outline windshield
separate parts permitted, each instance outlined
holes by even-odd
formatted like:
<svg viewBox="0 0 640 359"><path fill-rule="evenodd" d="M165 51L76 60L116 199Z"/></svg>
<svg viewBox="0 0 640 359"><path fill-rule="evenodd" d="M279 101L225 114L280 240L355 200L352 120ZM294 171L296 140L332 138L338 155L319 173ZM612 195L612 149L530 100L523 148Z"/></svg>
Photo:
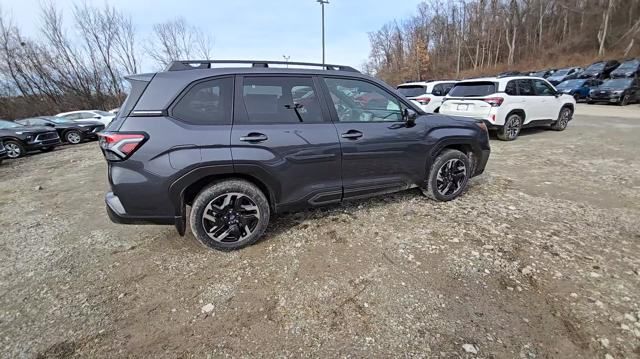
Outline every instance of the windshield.
<svg viewBox="0 0 640 359"><path fill-rule="evenodd" d="M640 67L640 60L630 60L632 61L627 61L621 64L619 68L622 69L636 69L639 65Z"/></svg>
<svg viewBox="0 0 640 359"><path fill-rule="evenodd" d="M544 76L546 73L546 71L540 71L532 73L531 72L530 76L535 77L544 77Z"/></svg>
<svg viewBox="0 0 640 359"><path fill-rule="evenodd" d="M582 86L586 80L582 80L574 79L575 80L570 80L564 81L556 86L558 88L574 88Z"/></svg>
<svg viewBox="0 0 640 359"><path fill-rule="evenodd" d="M612 88L625 88L629 86L631 84L632 80L631 78L620 78L618 79L610 79L605 81L601 86L601 87Z"/></svg>
<svg viewBox="0 0 640 359"><path fill-rule="evenodd" d="M427 90L425 86L415 85L400 85L402 86L398 86L397 91L401 94L406 97L415 97L426 94Z"/></svg>
<svg viewBox="0 0 640 359"><path fill-rule="evenodd" d="M605 65L605 63L596 63L591 65L585 70L588 71L599 71L604 69Z"/></svg>
<svg viewBox="0 0 640 359"><path fill-rule="evenodd" d="M571 70L569 69L562 69L557 71L553 74L554 78L556 76L563 76L567 74Z"/></svg>
<svg viewBox="0 0 640 359"><path fill-rule="evenodd" d="M486 81L480 81L478 82L471 82L459 83L454 86L451 90L448 95L452 97L481 97L492 94L496 92L496 84L492 82Z"/></svg>
<svg viewBox="0 0 640 359"><path fill-rule="evenodd" d="M113 116L113 114L105 111L95 110L97 111L92 111L100 115L101 116Z"/></svg>
<svg viewBox="0 0 640 359"><path fill-rule="evenodd" d="M0 129L14 128L21 127L23 127L22 126L13 122L5 120L0 120Z"/></svg>

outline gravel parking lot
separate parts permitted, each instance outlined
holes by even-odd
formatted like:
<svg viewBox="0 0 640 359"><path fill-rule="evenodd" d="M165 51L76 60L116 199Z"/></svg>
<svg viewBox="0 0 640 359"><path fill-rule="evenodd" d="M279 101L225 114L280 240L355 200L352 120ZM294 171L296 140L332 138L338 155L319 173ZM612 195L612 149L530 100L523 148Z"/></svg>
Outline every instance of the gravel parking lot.
<svg viewBox="0 0 640 359"><path fill-rule="evenodd" d="M103 208L103 195L107 188L105 163L95 142L3 163L0 167L0 355L4 357L109 357L126 355L163 357L214 356L317 357L336 356L497 357L620 358L640 355L640 108L580 105L566 132L526 130L516 142L492 141L493 151L486 173L473 180L467 194L455 201L441 204L427 200L415 190L370 200L275 217L264 240L244 250L228 253L205 250L189 235L180 238L172 227L146 226L121 226L110 223Z"/></svg>

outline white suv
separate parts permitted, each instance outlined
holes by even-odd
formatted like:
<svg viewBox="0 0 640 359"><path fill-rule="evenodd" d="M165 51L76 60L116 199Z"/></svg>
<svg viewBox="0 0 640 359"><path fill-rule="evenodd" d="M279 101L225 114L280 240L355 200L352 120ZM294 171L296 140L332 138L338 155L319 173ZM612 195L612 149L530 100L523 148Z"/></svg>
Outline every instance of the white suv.
<svg viewBox="0 0 640 359"><path fill-rule="evenodd" d="M54 116L58 117L62 117L70 120L77 121L95 120L101 122L106 126L115 118L115 114L104 111L98 110L84 110L82 111L76 111L61 113Z"/></svg>
<svg viewBox="0 0 640 359"><path fill-rule="evenodd" d="M549 82L542 78L518 76L514 77L470 79L459 82L451 89L440 108L440 113L450 115L470 117L483 120L490 129L497 129L499 140L515 140L523 127L550 125L553 130L563 131L572 118L576 101L572 96L557 91Z"/></svg>
<svg viewBox="0 0 640 359"><path fill-rule="evenodd" d="M455 84L455 81L431 81L429 82L414 82L401 84L397 87L397 91L408 99L413 101L419 105L426 113L438 113L443 100L447 94Z"/></svg>

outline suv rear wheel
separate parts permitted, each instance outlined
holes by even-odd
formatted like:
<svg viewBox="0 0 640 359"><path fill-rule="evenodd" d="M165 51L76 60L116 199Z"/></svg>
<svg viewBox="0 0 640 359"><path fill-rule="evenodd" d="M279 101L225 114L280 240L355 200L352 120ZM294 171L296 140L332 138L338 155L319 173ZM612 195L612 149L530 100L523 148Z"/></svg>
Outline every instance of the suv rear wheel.
<svg viewBox="0 0 640 359"><path fill-rule="evenodd" d="M252 183L242 180L225 180L213 184L201 191L197 196L191 209L190 220L191 230L198 241L209 248L221 250L233 250L242 248L255 242L261 237L268 225L270 214L269 204L263 192Z"/></svg>
<svg viewBox="0 0 640 359"><path fill-rule="evenodd" d="M443 151L436 159L431 168L427 181L428 185L426 189L423 189L423 193L428 197L437 201L449 201L454 199L460 195L465 189L471 174L471 168L470 161L467 155L457 150L448 149Z"/></svg>
<svg viewBox="0 0 640 359"><path fill-rule="evenodd" d="M522 127L523 121L522 117L518 113L513 113L507 116L504 126L497 131L497 137L501 140L506 141L510 141L515 140L518 136Z"/></svg>

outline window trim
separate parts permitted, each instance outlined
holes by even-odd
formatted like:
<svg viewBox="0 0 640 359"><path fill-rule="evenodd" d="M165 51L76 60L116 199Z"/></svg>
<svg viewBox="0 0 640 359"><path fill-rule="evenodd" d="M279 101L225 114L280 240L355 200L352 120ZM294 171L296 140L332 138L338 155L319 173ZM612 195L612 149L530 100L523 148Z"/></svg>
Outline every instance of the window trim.
<svg viewBox="0 0 640 359"><path fill-rule="evenodd" d="M325 100L328 108L331 114L331 119L334 124L342 124L355 123L359 124L392 123L404 123L404 120L396 121L340 121L336 110L330 95L330 91L324 79L352 80L366 82L381 89L393 98L397 99L400 105L400 110L402 114L403 109L402 105L415 111L420 114L424 114L423 110L421 109L416 110L416 108L403 98L394 94L384 87L373 81L364 78L347 76L339 76L333 75L325 76L318 76L319 81L322 85L323 89L327 96Z"/></svg>
<svg viewBox="0 0 640 359"><path fill-rule="evenodd" d="M229 126L233 124L235 101L235 87L236 83L235 76L231 75L225 75L221 76L217 76L202 78L192 82L188 85L180 92L163 112L162 116L166 116L181 123L196 126ZM202 83L217 80L223 80L225 79L231 79L232 83L231 94L232 97L230 102L231 108L229 112L230 118L228 123L221 123L199 124L176 117L173 112L175 108L186 94L194 87Z"/></svg>
<svg viewBox="0 0 640 359"><path fill-rule="evenodd" d="M233 125L315 125L332 123L329 119L330 115L324 104L324 99L323 88L320 87L315 74L295 74L265 73L259 74L242 74L236 75L235 87ZM272 78L302 78L311 80L318 99L318 103L321 110L321 121L317 122L292 122L288 121L268 122L253 122L249 121L249 115L244 102L244 95L243 90L245 78L257 78L255 77Z"/></svg>
<svg viewBox="0 0 640 359"><path fill-rule="evenodd" d="M518 96L531 97L533 97L538 96L532 79L516 79L517 90ZM520 82L522 81L526 81L530 83L532 91L532 94L530 95L526 95L521 93L520 88Z"/></svg>

